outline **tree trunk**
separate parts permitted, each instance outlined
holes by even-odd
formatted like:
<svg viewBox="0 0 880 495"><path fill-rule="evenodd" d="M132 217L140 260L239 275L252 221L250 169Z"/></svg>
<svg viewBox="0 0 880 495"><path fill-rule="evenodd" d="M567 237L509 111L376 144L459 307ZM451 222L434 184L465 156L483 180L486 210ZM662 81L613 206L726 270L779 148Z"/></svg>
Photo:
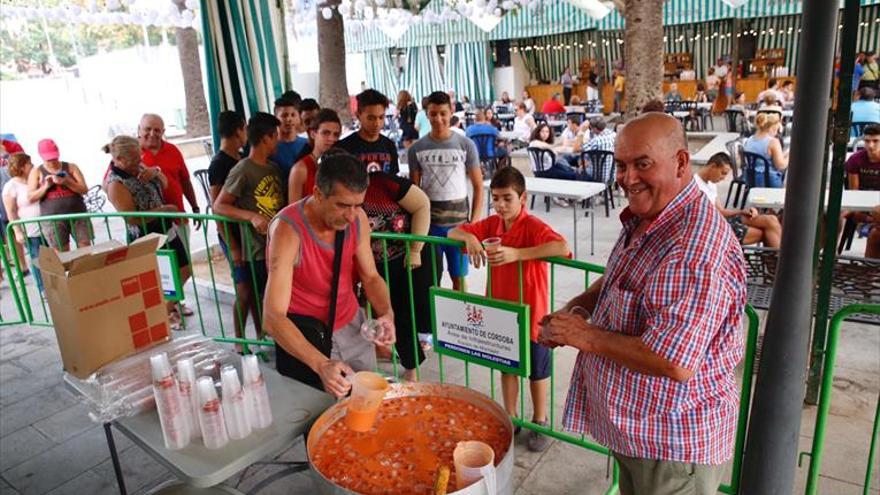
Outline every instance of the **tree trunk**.
<svg viewBox="0 0 880 495"><path fill-rule="evenodd" d="M663 0L625 0L625 22L624 45L626 112L626 117L630 118L638 114L640 108L650 100L662 97L663 63L664 48L663 37Z"/></svg>
<svg viewBox="0 0 880 495"><path fill-rule="evenodd" d="M175 28L175 35L184 85L186 112L186 127L187 135L193 137L211 135L210 120L207 107L203 85L199 49L198 36L195 29L189 27L184 29ZM185 10L185 0L173 0L180 11Z"/></svg>
<svg viewBox="0 0 880 495"><path fill-rule="evenodd" d="M335 8L331 9L332 15L329 20L323 18L321 8L339 5L339 0L331 0L324 3L324 7L318 7L317 19L318 49L320 71L319 76L319 100L321 107L331 108L337 112L344 125L352 123L346 77L346 61L343 19Z"/></svg>

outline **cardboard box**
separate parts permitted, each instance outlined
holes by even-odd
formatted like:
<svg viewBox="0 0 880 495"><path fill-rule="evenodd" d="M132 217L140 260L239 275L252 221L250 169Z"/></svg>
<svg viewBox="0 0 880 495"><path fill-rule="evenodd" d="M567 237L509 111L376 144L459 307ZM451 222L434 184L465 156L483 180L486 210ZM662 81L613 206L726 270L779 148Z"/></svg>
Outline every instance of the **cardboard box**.
<svg viewBox="0 0 880 495"><path fill-rule="evenodd" d="M165 235L150 234L127 246L115 241L100 244L64 253L57 253L52 249L40 249L39 260L45 287L45 294L49 304L65 370L79 378L85 378L105 364L169 339L168 316L160 282L155 251L164 243Z"/></svg>

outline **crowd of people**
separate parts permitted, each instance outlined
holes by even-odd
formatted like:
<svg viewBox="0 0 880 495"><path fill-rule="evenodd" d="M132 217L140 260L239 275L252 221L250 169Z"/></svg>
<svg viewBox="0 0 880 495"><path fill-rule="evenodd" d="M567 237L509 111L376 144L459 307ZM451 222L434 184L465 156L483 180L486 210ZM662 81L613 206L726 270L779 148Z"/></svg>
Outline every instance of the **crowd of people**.
<svg viewBox="0 0 880 495"><path fill-rule="evenodd" d="M221 140L207 170L212 211L239 223L217 223L217 239L230 264L236 292L233 314L236 338L245 338L249 318L260 341L268 334L275 343L278 372L341 397L349 391L352 372L375 369L377 358L396 351L407 380L414 380L431 344L429 291L439 277L448 272L453 289L460 289L471 265L490 267L492 284L487 296L529 304L531 422L547 426L551 347L571 346L579 351L562 422L568 430L588 433L611 449L621 469L621 493L649 493L658 481L692 486L695 493L714 493L732 451L738 401L733 370L743 355L741 322L746 295L741 243L779 247L782 225L773 213L725 207L718 199L718 186L734 169L728 154L718 154L694 174L682 124L660 108L646 107L640 116L613 130L603 117L567 119L561 133L534 118L535 103L526 92L518 102L503 94L501 102L515 108L513 131L528 149L551 152L530 154L532 174L553 179L615 181L629 200L621 218L622 230L603 277L559 311L549 313L547 256L571 256L567 240L527 209L526 177L509 162L510 150L496 139L484 150L479 135L500 136L493 109L479 109L450 92L432 92L418 106L408 92L401 92L395 105L384 94L368 88L356 96L356 129L346 135L338 114L290 90L274 101L273 113L256 112L248 119L234 111L221 112L216 121ZM182 152L164 138L164 123L158 115L144 114L136 137L116 136L105 148L112 159L102 185L115 209L124 212L185 212L184 197L195 214L200 211ZM61 160L58 146L49 139L38 144L41 166L19 149L8 153L2 197L9 220L83 212L87 186L78 165ZM89 244L91 237L87 220L30 223L15 233L33 258L45 246L61 250ZM789 159L777 139L781 119L772 110L756 114L757 132L744 143L745 150L766 160L765 186L778 186ZM167 235L184 278L190 277L189 222L132 216L125 219L130 240L156 231ZM880 189L880 125L866 126L863 147L846 162L851 189ZM844 212L845 220L868 226L868 256L880 256L880 210L869 213ZM464 248L372 239L373 232L435 236L463 242ZM502 398L508 414L518 415L519 377L502 374ZM372 342L361 335L367 301L380 330ZM401 128L400 144L382 133L392 104ZM530 451L546 450L550 438L532 429L525 440ZM613 166L599 167L581 158L592 151L613 154ZM454 113L466 108L475 112L474 123L457 132ZM716 95L726 74L715 67L703 93ZM764 94L769 105L789 97L773 83ZM172 323L179 326L188 307L168 304ZM496 213L486 216L482 205L487 192ZM400 154L405 155L410 177L400 175ZM500 236L501 247L487 248L482 241ZM481 163L486 156L499 160L492 171ZM42 288L38 268L32 268L37 285ZM488 192L483 185L486 173L491 173ZM527 280L520 295L519 272ZM674 84L666 99L676 99Z"/></svg>

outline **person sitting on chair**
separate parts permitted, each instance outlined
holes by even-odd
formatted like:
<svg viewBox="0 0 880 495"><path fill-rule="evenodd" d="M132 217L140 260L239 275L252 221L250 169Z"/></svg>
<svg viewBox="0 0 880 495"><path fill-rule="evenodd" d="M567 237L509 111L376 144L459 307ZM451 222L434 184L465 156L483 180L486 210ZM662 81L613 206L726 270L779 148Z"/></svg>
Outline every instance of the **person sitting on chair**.
<svg viewBox="0 0 880 495"><path fill-rule="evenodd" d="M698 187L717 208L730 225L740 243L744 245L762 243L764 247L773 248L779 248L781 241L781 224L776 216L759 214L755 208L750 208L743 210L727 209L722 206L718 199L717 183L723 181L732 172L732 163L727 153L719 152L712 156L704 167L697 172L694 177Z"/></svg>

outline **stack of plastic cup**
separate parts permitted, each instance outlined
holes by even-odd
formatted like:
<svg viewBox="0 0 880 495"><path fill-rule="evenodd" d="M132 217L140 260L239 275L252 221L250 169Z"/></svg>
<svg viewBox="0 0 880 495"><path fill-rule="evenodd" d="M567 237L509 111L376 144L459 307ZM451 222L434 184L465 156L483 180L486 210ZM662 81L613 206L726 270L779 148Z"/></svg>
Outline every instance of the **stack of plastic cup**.
<svg viewBox="0 0 880 495"><path fill-rule="evenodd" d="M197 390L199 409L199 422L205 447L209 449L218 449L224 447L229 441L225 423L223 408L220 401L217 396L213 378L206 376L198 379L197 384Z"/></svg>
<svg viewBox="0 0 880 495"><path fill-rule="evenodd" d="M191 437L189 422L189 412L190 404L183 401L181 397L179 388L166 353L151 355L150 360L153 382L153 391L165 446L168 450L176 450L184 448L189 444Z"/></svg>
<svg viewBox="0 0 880 495"><path fill-rule="evenodd" d="M196 393L196 379L194 365L192 359L188 358L183 358L177 361L178 379L178 384L182 400L190 405L188 418L192 439L200 438L201 434L198 416L198 407Z"/></svg>
<svg viewBox="0 0 880 495"><path fill-rule="evenodd" d="M266 385L256 355L249 354L242 357L242 370L243 386L245 395L251 406L249 416L251 424L254 429L264 429L272 424L272 414Z"/></svg>
<svg viewBox="0 0 880 495"><path fill-rule="evenodd" d="M366 319L362 324L360 328L361 336L366 340L374 343L383 335L384 329L381 321L374 319Z"/></svg>
<svg viewBox="0 0 880 495"><path fill-rule="evenodd" d="M221 385L223 406L226 422L227 431L230 439L242 439L251 434L251 425L247 414L248 409L243 390L239 380L237 370L232 366L228 365L221 369Z"/></svg>

